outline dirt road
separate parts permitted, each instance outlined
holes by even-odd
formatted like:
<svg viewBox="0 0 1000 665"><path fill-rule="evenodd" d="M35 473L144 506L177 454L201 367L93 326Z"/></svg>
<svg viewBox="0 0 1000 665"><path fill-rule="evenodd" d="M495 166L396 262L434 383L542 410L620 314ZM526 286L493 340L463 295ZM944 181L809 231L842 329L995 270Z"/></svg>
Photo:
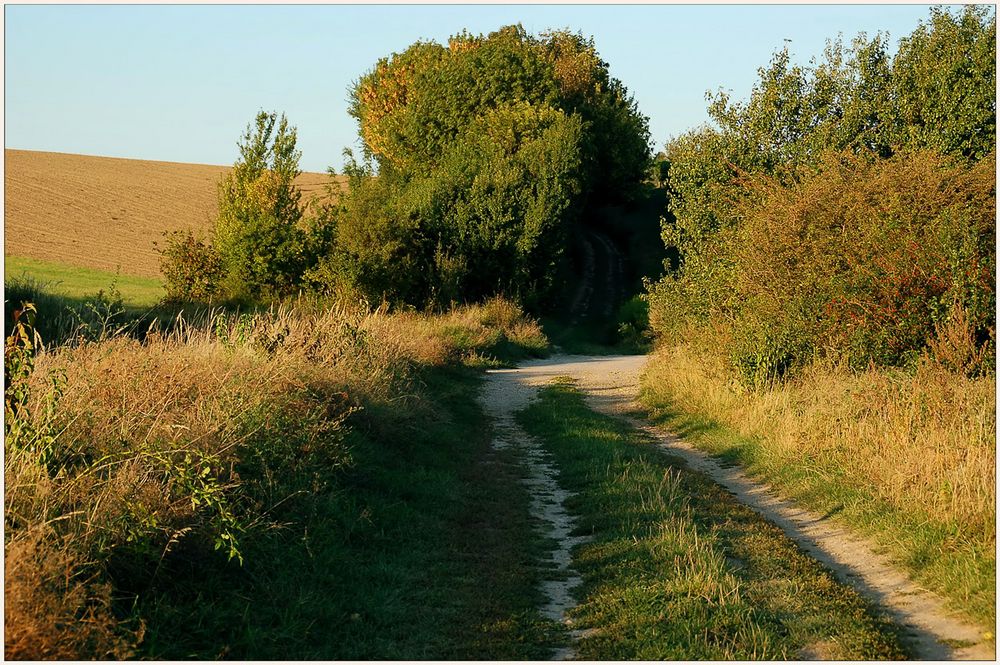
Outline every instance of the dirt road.
<svg viewBox="0 0 1000 665"><path fill-rule="evenodd" d="M641 371L647 359L643 356L557 356L528 362L516 369L491 371L483 399L487 411L501 424L505 445L510 445L511 437L522 437L511 416L528 404L537 388L558 377L572 377L586 394L592 409L626 418L636 426L655 434L670 453L684 459L690 467L706 473L740 500L778 526L804 550L828 567L837 577L880 606L899 624L905 627L905 637L918 659L995 660L995 648L982 638L982 630L950 614L939 597L917 586L868 542L831 522L828 518L803 509L777 496L770 488L747 477L738 469L722 467L708 456L666 432L656 430L633 415ZM562 505L566 498L554 480L555 472L535 443L530 446L546 465L534 474L549 480L536 480L540 518L551 525L548 536L569 533L566 520L572 520ZM573 579L569 586L545 590L550 600L549 614L556 619L573 605L568 594L578 582ZM574 542L566 542L552 558L562 563ZM542 507L546 502L559 505L547 514Z"/></svg>

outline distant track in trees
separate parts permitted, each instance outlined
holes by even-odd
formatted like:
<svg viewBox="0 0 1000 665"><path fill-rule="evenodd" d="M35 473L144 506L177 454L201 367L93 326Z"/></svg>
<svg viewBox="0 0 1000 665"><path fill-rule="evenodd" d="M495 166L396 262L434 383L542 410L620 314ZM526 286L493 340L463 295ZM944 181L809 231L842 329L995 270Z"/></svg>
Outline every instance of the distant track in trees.
<svg viewBox="0 0 1000 665"><path fill-rule="evenodd" d="M582 264L579 268L581 280L574 293L571 309L572 323L591 322L611 319L624 298L624 258L612 240L606 235L600 232L588 229L583 229L580 240L582 248Z"/></svg>

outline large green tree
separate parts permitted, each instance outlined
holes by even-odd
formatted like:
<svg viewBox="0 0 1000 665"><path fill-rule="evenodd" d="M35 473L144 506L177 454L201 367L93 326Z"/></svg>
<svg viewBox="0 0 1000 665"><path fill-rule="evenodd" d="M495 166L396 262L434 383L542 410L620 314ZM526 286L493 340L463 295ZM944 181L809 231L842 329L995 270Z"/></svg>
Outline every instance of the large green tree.
<svg viewBox="0 0 1000 665"><path fill-rule="evenodd" d="M409 174L387 165L377 177L371 166L351 165L349 190L331 212L331 225L336 229L334 250L311 275L317 282L353 288L372 298L387 298L420 306L479 299L499 292L528 297L552 288L556 265L561 258L568 227L579 211L582 121L550 107L521 103L493 109L474 122L474 129L444 147L436 168Z"/></svg>
<svg viewBox="0 0 1000 665"><path fill-rule="evenodd" d="M432 42L417 42L402 53L381 59L372 70L358 80L351 91L351 114L358 120L360 135L369 154L383 167L426 172L438 166L444 147L475 127L478 119L490 110L514 103L551 106L569 115L578 115L585 124L582 147L589 186L610 198L626 195L644 176L650 158L648 124L621 83L609 74L608 64L600 59L593 41L565 31L553 31L534 38L519 26L508 26L484 37L463 33L450 39L447 48Z"/></svg>
<svg viewBox="0 0 1000 665"><path fill-rule="evenodd" d="M350 165L351 183L328 220L335 230L336 248L310 278L333 287L347 284L371 297L422 305L477 299L500 291L532 300L553 293L567 235L585 206L629 198L646 176L650 154L647 120L598 55L592 41L564 31L533 37L520 26L508 26L486 36L456 35L445 45L419 41L403 52L382 59L352 87L351 113L358 121L367 166Z"/></svg>

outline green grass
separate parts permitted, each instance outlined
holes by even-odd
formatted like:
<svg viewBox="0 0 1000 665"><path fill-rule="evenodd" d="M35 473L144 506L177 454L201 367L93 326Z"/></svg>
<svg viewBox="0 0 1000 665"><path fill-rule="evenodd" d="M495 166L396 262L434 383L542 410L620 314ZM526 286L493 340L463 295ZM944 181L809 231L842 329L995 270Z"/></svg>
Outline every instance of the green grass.
<svg viewBox="0 0 1000 665"><path fill-rule="evenodd" d="M14 275L8 272L4 280L5 338L12 330L14 311L26 303L34 303L37 312L36 331L47 346L55 346L80 337L93 340L120 333L140 334L149 329L155 320L166 326L172 325L180 307L159 304L139 305L150 300L146 297L127 299L112 275L108 282L91 292L78 289L71 295L60 282L44 280L26 271Z"/></svg>
<svg viewBox="0 0 1000 665"><path fill-rule="evenodd" d="M573 558L585 581L573 614L577 627L596 631L579 643L579 657L586 659L682 660L687 659L899 659L906 655L894 627L852 589L836 581L830 572L805 554L780 531L705 477L653 447L653 439L622 422L589 410L575 387L564 381L541 390L540 399L519 416L526 431L540 438L559 464L561 486L577 495L569 508L578 515L579 531L594 538L576 551Z"/></svg>
<svg viewBox="0 0 1000 665"><path fill-rule="evenodd" d="M654 390L646 390L642 399L650 419L725 463L738 465L781 489L783 493L808 508L831 517L878 541L892 558L909 570L917 581L942 594L956 611L987 627L995 623L995 600L996 578L995 555L990 546L968 536L956 522L946 523L932 519L915 507L904 511L875 496L819 460L797 459L795 463L774 456L763 442L753 437L747 437L704 415L682 411L673 406L666 396Z"/></svg>
<svg viewBox="0 0 1000 665"><path fill-rule="evenodd" d="M126 306L131 308L140 309L152 307L165 295L161 280L125 274L120 274L17 256L5 256L4 282L22 276L26 276L37 282L48 285L49 290L68 299L81 301L102 291L107 292L113 283L118 289Z"/></svg>
<svg viewBox="0 0 1000 665"><path fill-rule="evenodd" d="M285 527L243 541L244 568L225 563L222 556L173 554L137 609L148 625L142 656L158 659L202 658L271 659L540 659L564 638L562 628L540 617L537 564L541 545L531 527L529 499L513 460L489 447L489 424L474 398L481 378L469 368L427 372L423 378L430 403L400 402L395 409L375 408L355 418L348 442L353 460L332 491L319 492L296 508Z"/></svg>

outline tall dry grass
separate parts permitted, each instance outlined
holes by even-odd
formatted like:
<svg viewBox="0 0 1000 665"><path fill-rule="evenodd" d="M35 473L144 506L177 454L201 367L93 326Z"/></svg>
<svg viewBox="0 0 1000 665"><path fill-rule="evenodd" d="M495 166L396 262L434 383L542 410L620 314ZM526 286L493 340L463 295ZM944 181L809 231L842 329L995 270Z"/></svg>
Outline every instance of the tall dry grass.
<svg viewBox="0 0 1000 665"><path fill-rule="evenodd" d="M835 509L838 502L848 504L843 516L873 533L900 558L918 566L934 567L953 554L967 561L936 572L938 588L963 604L978 592L990 592L990 580L977 579L985 568L974 563L978 556L995 562L996 484L996 377L971 378L927 357L911 372L875 367L855 372L831 361L813 363L789 379L758 390L747 389L733 375L723 359L686 343L659 348L643 378L646 404L683 416L675 421L695 433L693 438L712 452L736 454L754 470L793 494L812 499L823 510ZM714 423L739 436L699 437L696 432L711 429ZM975 614L983 618L994 601L980 596ZM915 523L923 533L905 533Z"/></svg>
<svg viewBox="0 0 1000 665"><path fill-rule="evenodd" d="M120 658L132 655L144 632L141 617L124 619L111 602L118 588L141 589L166 557L182 550L187 557L229 557L235 566L242 557L240 541L248 534L294 517L294 507L336 484L338 470L352 463L344 436L368 407L388 406L405 416L420 391L420 368L471 359L481 361L503 344L527 350L545 349L544 335L515 305L498 300L436 316L395 314L348 305L283 307L257 314L204 313L197 321L178 320L168 333L151 332L144 341L120 337L65 346L39 353L23 386L29 397L9 424L5 444L6 657L14 659Z"/></svg>

